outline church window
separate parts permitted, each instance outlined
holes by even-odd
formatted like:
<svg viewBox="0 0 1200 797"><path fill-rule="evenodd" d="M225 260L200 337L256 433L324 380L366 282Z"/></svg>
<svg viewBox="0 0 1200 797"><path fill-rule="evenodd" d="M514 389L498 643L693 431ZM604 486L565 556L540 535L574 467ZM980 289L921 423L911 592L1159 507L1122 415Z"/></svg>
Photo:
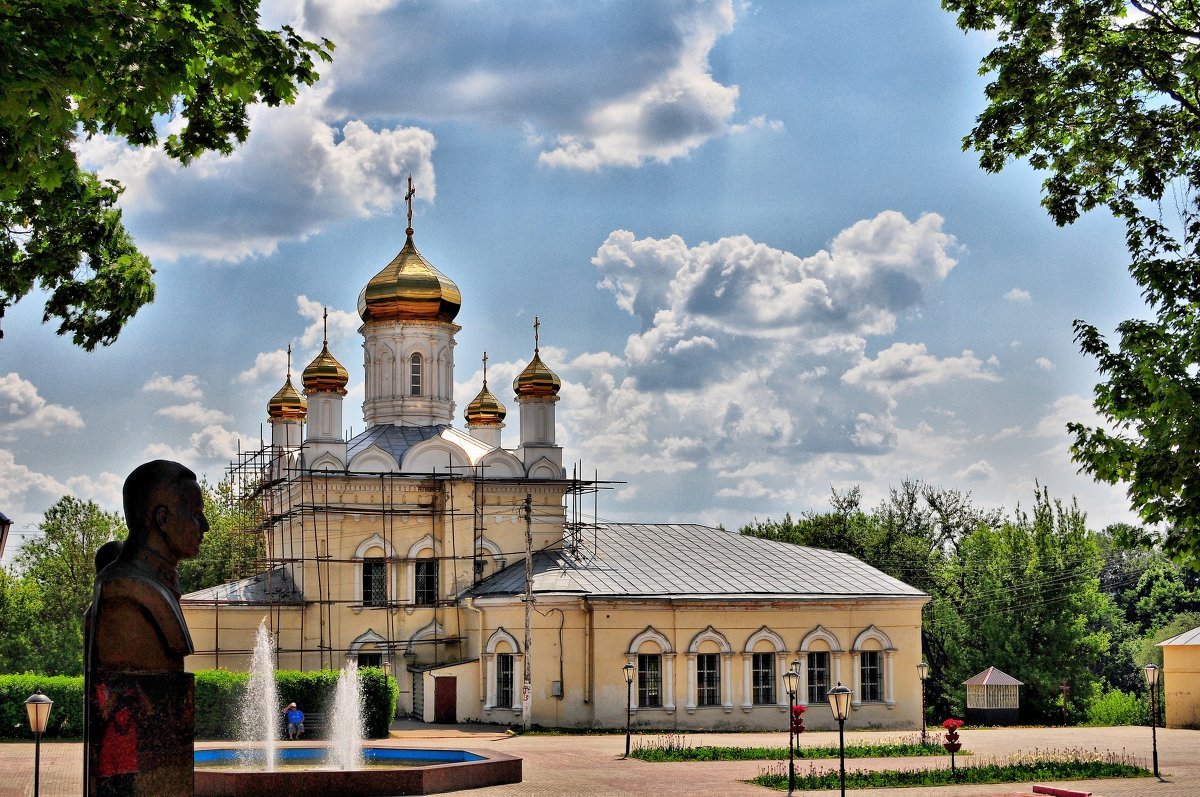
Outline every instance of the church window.
<svg viewBox="0 0 1200 797"><path fill-rule="evenodd" d="M637 703L639 707L659 707L663 706L662 689L662 656L658 654L637 654L637 684L638 692Z"/></svg>
<svg viewBox="0 0 1200 797"><path fill-rule="evenodd" d="M410 391L411 395L416 396L422 395L422 370L423 366L422 359L420 354L415 353L410 356Z"/></svg>
<svg viewBox="0 0 1200 797"><path fill-rule="evenodd" d="M423 559L415 562L415 593L414 600L417 605L434 605L437 601L438 595L437 560Z"/></svg>
<svg viewBox="0 0 1200 797"><path fill-rule="evenodd" d="M753 653L752 664L752 681L753 701L754 705L772 705L776 704L775 693L775 662L776 654L772 652Z"/></svg>
<svg viewBox="0 0 1200 797"><path fill-rule="evenodd" d="M383 664L383 654L380 652L359 652L357 655L358 668L363 668L367 667L382 668Z"/></svg>
<svg viewBox="0 0 1200 797"><path fill-rule="evenodd" d="M878 651L861 651L860 656L861 700L865 702L879 702L883 700L883 680L882 653Z"/></svg>
<svg viewBox="0 0 1200 797"><path fill-rule="evenodd" d="M721 704L720 675L720 654L715 653L697 654L696 660L697 674L697 706L715 706Z"/></svg>
<svg viewBox="0 0 1200 797"><path fill-rule="evenodd" d="M384 606L387 600L386 581L386 560L382 557L365 557L362 563L362 590L363 604L369 606Z"/></svg>
<svg viewBox="0 0 1200 797"><path fill-rule="evenodd" d="M830 688L830 655L827 650L807 653L807 679L808 687L807 704L822 704L826 702L828 692Z"/></svg>
<svg viewBox="0 0 1200 797"><path fill-rule="evenodd" d="M510 653L497 653L496 658L496 704L502 706L509 706L513 704L514 696L514 655Z"/></svg>

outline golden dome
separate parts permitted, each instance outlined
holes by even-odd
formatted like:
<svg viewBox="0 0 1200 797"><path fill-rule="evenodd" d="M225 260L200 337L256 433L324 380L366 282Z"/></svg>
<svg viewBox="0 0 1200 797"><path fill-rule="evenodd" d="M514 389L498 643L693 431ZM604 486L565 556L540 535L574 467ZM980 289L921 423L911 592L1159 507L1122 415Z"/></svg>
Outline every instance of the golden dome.
<svg viewBox="0 0 1200 797"><path fill-rule="evenodd" d="M304 370L302 374L302 382L305 394L310 395L316 392L336 392L344 396L347 392L348 372L331 354L326 343L320 353Z"/></svg>
<svg viewBox="0 0 1200 797"><path fill-rule="evenodd" d="M558 376L544 364L540 358L539 337L540 320L535 315L534 324L535 352L533 359L519 375L514 379L513 388L518 398L547 398L556 397L561 387L561 382Z"/></svg>
<svg viewBox="0 0 1200 797"><path fill-rule="evenodd" d="M500 426L506 416L506 408L489 390L485 381L480 392L468 405L465 412L465 418L468 424L475 426Z"/></svg>
<svg viewBox="0 0 1200 797"><path fill-rule="evenodd" d="M404 247L388 265L371 279L359 295L358 312L364 322L395 320L431 320L451 322L460 311L461 295L457 285L428 262L414 246L411 226Z"/></svg>
<svg viewBox="0 0 1200 797"><path fill-rule="evenodd" d="M284 386L271 398L268 404L268 414L271 419L296 420L302 420L306 417L307 405L305 398L298 392L292 383L289 375Z"/></svg>

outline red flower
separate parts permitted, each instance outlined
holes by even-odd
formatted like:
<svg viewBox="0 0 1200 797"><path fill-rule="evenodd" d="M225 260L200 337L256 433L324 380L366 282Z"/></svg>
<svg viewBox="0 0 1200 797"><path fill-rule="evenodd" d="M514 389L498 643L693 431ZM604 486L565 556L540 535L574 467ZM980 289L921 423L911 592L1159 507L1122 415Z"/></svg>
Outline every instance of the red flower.
<svg viewBox="0 0 1200 797"><path fill-rule="evenodd" d="M796 705L792 707L792 712L793 716L799 717L801 715L807 710L806 706L800 705Z"/></svg>
<svg viewBox="0 0 1200 797"><path fill-rule="evenodd" d="M965 724L965 721L953 718L948 718L942 723L942 727L948 731L955 732Z"/></svg>

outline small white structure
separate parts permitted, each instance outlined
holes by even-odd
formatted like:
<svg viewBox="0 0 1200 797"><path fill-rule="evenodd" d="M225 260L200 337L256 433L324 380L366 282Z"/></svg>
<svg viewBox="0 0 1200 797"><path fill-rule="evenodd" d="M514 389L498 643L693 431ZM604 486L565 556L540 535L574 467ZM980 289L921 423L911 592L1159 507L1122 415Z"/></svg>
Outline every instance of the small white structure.
<svg viewBox="0 0 1200 797"><path fill-rule="evenodd" d="M993 666L963 682L967 689L967 723L974 725L1003 725L1015 723L1019 717L1019 688L1023 683Z"/></svg>

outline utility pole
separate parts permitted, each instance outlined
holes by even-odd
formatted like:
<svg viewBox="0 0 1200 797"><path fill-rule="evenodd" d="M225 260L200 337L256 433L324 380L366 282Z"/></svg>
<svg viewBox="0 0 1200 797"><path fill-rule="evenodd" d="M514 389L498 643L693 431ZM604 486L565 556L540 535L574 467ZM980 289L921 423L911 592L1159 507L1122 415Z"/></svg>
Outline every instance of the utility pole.
<svg viewBox="0 0 1200 797"><path fill-rule="evenodd" d="M524 729L529 730L531 726L531 684L532 600L532 495L527 493L524 504L525 521L526 525L525 580L524 644L522 698L522 716Z"/></svg>

